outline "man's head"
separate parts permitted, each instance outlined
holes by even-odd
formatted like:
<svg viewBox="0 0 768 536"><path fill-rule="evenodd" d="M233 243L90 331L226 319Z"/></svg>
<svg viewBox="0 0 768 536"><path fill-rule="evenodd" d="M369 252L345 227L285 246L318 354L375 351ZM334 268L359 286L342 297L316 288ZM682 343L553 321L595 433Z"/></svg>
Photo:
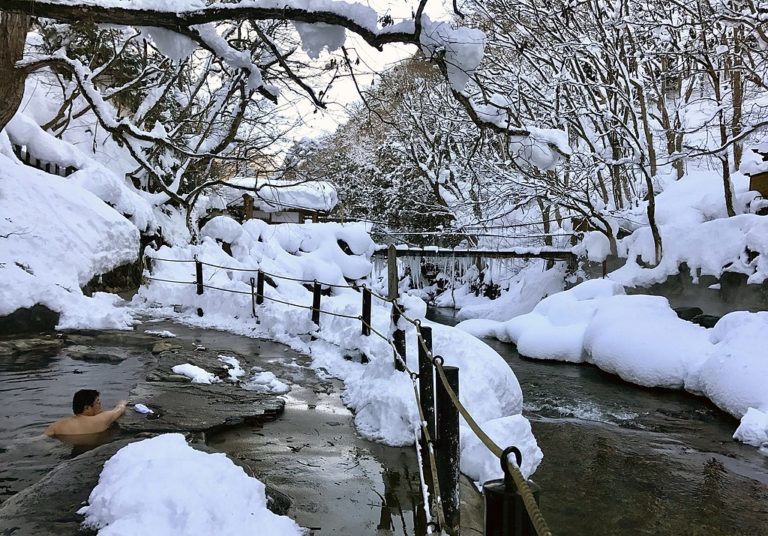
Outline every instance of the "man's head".
<svg viewBox="0 0 768 536"><path fill-rule="evenodd" d="M100 393L96 390L88 389L84 389L76 392L73 398L72 407L75 415L83 415L92 416L101 412L101 405L99 397Z"/></svg>

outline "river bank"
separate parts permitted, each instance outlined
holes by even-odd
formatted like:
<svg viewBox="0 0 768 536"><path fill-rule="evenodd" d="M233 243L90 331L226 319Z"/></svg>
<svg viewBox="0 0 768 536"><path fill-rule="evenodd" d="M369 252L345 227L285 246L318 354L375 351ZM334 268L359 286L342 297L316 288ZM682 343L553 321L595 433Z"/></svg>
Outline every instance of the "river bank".
<svg viewBox="0 0 768 536"><path fill-rule="evenodd" d="M504 357L516 374L524 393L524 414L530 421L545 458L533 478L542 488L541 503L544 516L555 534L640 534L763 535L768 524L768 458L753 447L736 442L731 437L737 421L705 399L678 391L644 388L629 384L592 366L520 358L513 345L486 338L487 343ZM431 309L428 318L446 324L456 324L455 311L448 309Z"/></svg>

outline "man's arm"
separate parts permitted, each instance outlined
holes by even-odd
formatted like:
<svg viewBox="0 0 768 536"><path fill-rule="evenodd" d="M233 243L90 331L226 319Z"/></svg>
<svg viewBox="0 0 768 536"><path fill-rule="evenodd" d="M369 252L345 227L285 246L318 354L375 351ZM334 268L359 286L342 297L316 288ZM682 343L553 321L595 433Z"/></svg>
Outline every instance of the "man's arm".
<svg viewBox="0 0 768 536"><path fill-rule="evenodd" d="M114 408L110 410L102 412L92 418L97 419L104 425L104 429L108 428L111 424L121 417L125 412L127 404L127 401L123 400L118 402Z"/></svg>
<svg viewBox="0 0 768 536"><path fill-rule="evenodd" d="M49 437L53 437L56 433L56 432L58 421L57 422L50 424L45 431L45 435Z"/></svg>
<svg viewBox="0 0 768 536"><path fill-rule="evenodd" d="M125 413L127 404L127 400L122 400L117 403L115 407L111 410L104 413L110 414L109 425L118 419Z"/></svg>

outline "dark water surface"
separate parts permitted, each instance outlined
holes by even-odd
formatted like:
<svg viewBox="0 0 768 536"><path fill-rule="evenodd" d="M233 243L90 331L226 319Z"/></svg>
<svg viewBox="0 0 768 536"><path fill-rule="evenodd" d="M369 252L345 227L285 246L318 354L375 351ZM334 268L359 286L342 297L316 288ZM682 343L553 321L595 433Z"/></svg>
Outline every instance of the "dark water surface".
<svg viewBox="0 0 768 536"><path fill-rule="evenodd" d="M135 335L101 332L81 344L50 353L29 353L12 357L0 356L0 502L36 482L61 462L78 454L86 447L69 445L42 435L48 424L71 413L71 396L78 388L100 389L105 408L126 397L133 386L143 379L152 359L143 330L168 330L178 336L170 341L191 352L196 345L255 358L261 370L270 371L292 388L286 395L286 412L276 421L260 427L246 426L207 435L208 444L239 460L261 480L279 492L288 494L294 505L288 514L317 535L413 535L420 490L414 448L391 448L365 440L355 433L352 413L344 407L340 397L341 382L321 376L309 367L310 359L280 344L213 330L184 326L165 321L148 323L138 327ZM96 439L102 443L114 439L114 434Z"/></svg>
<svg viewBox="0 0 768 536"><path fill-rule="evenodd" d="M530 421L544 458L533 478L542 488L542 512L554 533L560 535L768 535L768 458L753 447L743 445L731 439L739 421L721 411L705 399L682 392L641 388L624 382L592 366L521 359L512 345L486 338L487 343L506 359L520 382L524 397L524 413ZM456 323L453 310L435 309L428 314L432 320L451 325Z"/></svg>
<svg viewBox="0 0 768 536"><path fill-rule="evenodd" d="M36 352L10 356L0 356L0 502L35 482L62 461L81 453L88 445L71 445L43 436L44 428L58 419L72 414L72 396L78 389L91 388L99 390L104 408L111 408L118 400L126 398L131 387L137 382L143 371L143 355L147 355L136 348L92 347L92 354L86 355L64 349L51 352ZM111 434L105 434L97 438L93 446L111 440Z"/></svg>
<svg viewBox="0 0 768 536"><path fill-rule="evenodd" d="M524 409L545 456L533 479L542 487L542 512L556 535L768 535L768 457L731 439L738 422L705 400L682 392L646 389L627 384L591 366L522 360L511 345L487 340L508 362L521 383L525 401ZM365 441L355 434L351 415L339 400L340 382L316 376L307 359L283 346L220 332L161 323L144 325L148 330L168 329L179 336L173 341L191 349L195 343L261 358L260 366L291 386L284 417L261 428L240 428L209 437L209 444L241 460L266 482L294 498L294 515L303 526L314 527L316 535L413 535L418 491L414 449L393 449ZM68 350L0 358L0 502L39 479L57 464L77 453L76 448L41 436L47 424L70 413L71 396L78 388L99 388L106 407L125 397L152 359L143 344L119 344L100 334L87 352ZM451 311L430 311L431 319L447 324L455 323Z"/></svg>

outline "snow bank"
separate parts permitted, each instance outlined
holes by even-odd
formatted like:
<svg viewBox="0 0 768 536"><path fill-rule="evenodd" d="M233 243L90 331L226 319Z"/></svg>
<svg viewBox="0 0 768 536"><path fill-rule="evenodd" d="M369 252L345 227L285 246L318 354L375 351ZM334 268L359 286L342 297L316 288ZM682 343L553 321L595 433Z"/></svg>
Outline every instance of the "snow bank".
<svg viewBox="0 0 768 536"><path fill-rule="evenodd" d="M349 287L347 280L360 280L371 273L370 257L375 247L363 225L313 224L272 226L251 219L242 225L242 231L232 243L232 257L223 252L213 237L222 235L209 230L199 246L163 248L152 254L160 258L191 259L196 255L202 262L246 270L238 271L204 266L205 285L238 292L228 293L206 288L203 295L198 296L193 285L152 281L149 286L141 288L133 304L138 307L175 304L182 310L178 319L188 323L274 339L312 356L312 365L319 373L339 378L345 381L344 403L354 411L357 430L366 438L397 446L411 444L419 421L412 381L408 375L395 370L392 348L386 340L374 334L368 337L361 336L361 293ZM522 392L516 378L504 360L482 341L457 329L424 321L427 306L418 298L404 295L402 302L408 317L419 320L433 328L434 352L443 356L447 365L460 367L460 398L479 424L522 413ZM194 263L161 262L152 262L154 277L187 282L194 281ZM265 303L257 307L258 324L251 314L250 280L259 268L269 273L273 283L265 285ZM299 282L280 277L321 282L330 295L322 297L319 329L311 320L312 293ZM373 329L382 335L391 332L390 305L374 297L371 316ZM406 331L408 367L417 371L416 326L402 319L400 327ZM524 446L536 445L529 428L510 425L505 441ZM246 382L247 388L275 388L277 378L259 375ZM471 443L471 434L462 422L464 448ZM201 319L194 313L200 306L206 315ZM368 364L360 364L362 354L368 358ZM340 240L349 247L342 250ZM289 302L300 306L290 306L280 302ZM494 476L501 477L500 467Z"/></svg>
<svg viewBox="0 0 768 536"><path fill-rule="evenodd" d="M100 476L98 485L91 492L87 505L77 512L85 515L84 527L98 530L99 536L114 536L132 534L207 536L214 534L228 535L271 534L286 536L304 534L299 526L289 518L275 515L268 510L264 484L250 477L223 454L208 454L189 447L181 434L165 434L127 445L106 462Z"/></svg>
<svg viewBox="0 0 768 536"><path fill-rule="evenodd" d="M768 347L768 313L735 312L725 316L710 330L680 319L662 296L626 295L622 286L613 281L602 279L587 281L569 290L544 299L529 313L504 322L474 320L458 325L479 335L492 336L515 343L521 355L531 358L590 363L629 382L648 387L682 388L706 396L721 409L743 420L734 437L752 444L759 443L768 432L768 358L762 349Z"/></svg>
<svg viewBox="0 0 768 536"><path fill-rule="evenodd" d="M136 227L93 194L67 180L27 167L0 153L0 315L6 315L19 308L42 304L62 314L58 328L128 328L132 323L127 311L114 307L119 300L116 296L98 294L92 298L84 297L79 288L96 275L107 272L123 264L134 261L138 255L139 233Z"/></svg>
<svg viewBox="0 0 768 536"><path fill-rule="evenodd" d="M500 296L494 300L484 298L475 302L462 306L457 316L460 320L482 318L500 321L508 320L516 316L530 312L540 300L563 289L565 273L565 266L561 264L557 267L549 270L542 269L543 262L534 262L522 269L509 283L509 288L501 292Z"/></svg>
<svg viewBox="0 0 768 536"><path fill-rule="evenodd" d="M643 286L664 281L668 276L677 274L682 263L687 264L694 279L702 275L720 276L725 271L747 274L749 283L759 284L768 279L768 219L754 214L742 214L729 218L725 208L722 179L715 173L694 170L680 180L669 182L656 198L656 217L663 244L663 256L660 264L648 269L638 264L637 257L647 264L655 264L655 252L650 227L641 226L629 236L619 241L619 255L628 258L625 266L609 274L610 278L627 286ZM755 194L747 191L749 178L737 173L732 176L736 211L744 212L747 203ZM628 219L647 221L647 216L636 212Z"/></svg>
<svg viewBox="0 0 768 536"><path fill-rule="evenodd" d="M609 274L609 278L629 286L640 286L662 282L669 276L677 274L682 263L687 264L695 280L702 275L711 275L719 278L726 271L747 274L749 283L759 284L768 279L768 219L754 214L744 214L729 218L718 219L693 225L675 224L660 226L663 246L663 256L660 264L652 268L641 267L636 261L639 256L646 264L655 262L653 240L649 228L641 228L620 242L620 255L628 257L624 266Z"/></svg>

